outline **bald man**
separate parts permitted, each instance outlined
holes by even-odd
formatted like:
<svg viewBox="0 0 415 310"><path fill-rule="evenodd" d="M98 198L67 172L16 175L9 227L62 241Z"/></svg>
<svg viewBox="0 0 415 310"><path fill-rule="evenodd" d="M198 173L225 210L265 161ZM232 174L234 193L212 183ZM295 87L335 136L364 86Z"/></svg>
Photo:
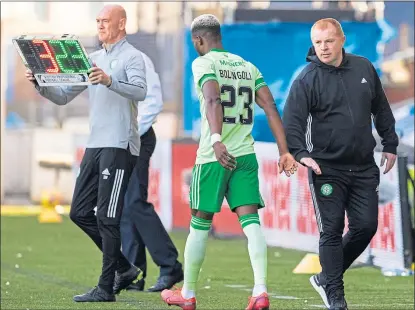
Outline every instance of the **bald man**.
<svg viewBox="0 0 415 310"><path fill-rule="evenodd" d="M307 56L308 64L292 84L285 106L283 117L289 149L298 162L309 168L309 180L320 237L319 252L323 272L310 278L310 282L321 296L327 308L339 310L348 309L344 295L343 274L369 244L377 229L378 211L378 195L380 171L374 160L374 148L376 143L372 133L372 119L379 134L382 138L383 150L381 166L386 165L383 173L388 173L395 163L398 140L395 130L395 121L378 75L374 67L369 60L363 57L346 53L343 48L345 37L340 23L336 19L329 18L316 21L311 30L312 45ZM347 211L349 230L343 237L345 211Z"/></svg>
<svg viewBox="0 0 415 310"><path fill-rule="evenodd" d="M40 95L61 106L68 103L88 87L90 104L90 135L75 186L70 213L70 219L89 236L103 253L103 261L102 272L97 286L85 294L74 296L74 302L108 302L115 301L115 295L128 286L138 277L140 271L130 263L121 253L120 222L124 201L124 196L130 176L139 155L140 141L137 120L138 102L145 99L147 90L144 60L141 53L126 41L126 12L120 5L109 5L102 9L96 19L99 40L103 43L102 48L89 56L93 64L89 76L90 86L56 87L39 87L30 71L26 72L26 77L34 84ZM97 208L96 217L94 211L95 205Z"/></svg>

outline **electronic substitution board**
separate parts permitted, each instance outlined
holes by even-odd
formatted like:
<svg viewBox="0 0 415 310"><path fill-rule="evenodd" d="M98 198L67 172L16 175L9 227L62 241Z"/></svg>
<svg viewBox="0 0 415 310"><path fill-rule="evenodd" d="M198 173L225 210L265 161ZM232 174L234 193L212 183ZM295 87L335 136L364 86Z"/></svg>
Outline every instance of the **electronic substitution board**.
<svg viewBox="0 0 415 310"><path fill-rule="evenodd" d="M13 43L18 51L26 67L31 70L40 86L83 85L89 85L88 78L88 70L92 67L87 54L83 46L76 36L65 34L61 36L32 36L22 35L13 39Z"/></svg>

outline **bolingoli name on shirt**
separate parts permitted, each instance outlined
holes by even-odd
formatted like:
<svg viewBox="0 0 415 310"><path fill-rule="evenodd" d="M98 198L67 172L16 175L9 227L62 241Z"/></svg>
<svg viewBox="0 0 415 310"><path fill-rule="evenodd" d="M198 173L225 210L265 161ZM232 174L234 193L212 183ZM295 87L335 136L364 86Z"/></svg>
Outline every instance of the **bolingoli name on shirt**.
<svg viewBox="0 0 415 310"><path fill-rule="evenodd" d="M219 70L219 73L221 78L234 79L236 80L237 79L252 80L252 77L250 72L242 71L236 71L236 72L229 70Z"/></svg>

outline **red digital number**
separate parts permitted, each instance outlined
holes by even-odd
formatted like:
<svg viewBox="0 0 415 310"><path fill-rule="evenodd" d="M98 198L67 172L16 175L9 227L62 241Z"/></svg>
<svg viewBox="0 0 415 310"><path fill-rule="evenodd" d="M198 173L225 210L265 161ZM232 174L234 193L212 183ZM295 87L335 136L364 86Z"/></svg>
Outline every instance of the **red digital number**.
<svg viewBox="0 0 415 310"><path fill-rule="evenodd" d="M55 58L52 53L51 50L48 45L44 40L32 40L33 44L38 45L42 45L44 48L46 52L47 53L39 54L40 58L45 59L49 59L52 65L52 66L47 68L46 71L49 73L57 73L59 72L59 68L55 59Z"/></svg>

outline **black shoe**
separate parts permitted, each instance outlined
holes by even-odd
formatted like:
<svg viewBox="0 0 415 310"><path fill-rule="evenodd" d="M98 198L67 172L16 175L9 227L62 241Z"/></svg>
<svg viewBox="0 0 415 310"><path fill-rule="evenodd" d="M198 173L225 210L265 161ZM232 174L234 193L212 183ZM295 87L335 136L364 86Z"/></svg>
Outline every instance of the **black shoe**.
<svg viewBox="0 0 415 310"><path fill-rule="evenodd" d="M115 296L116 295L107 293L106 291L97 286L92 289L88 292L84 294L74 296L73 299L76 302L115 302L116 300Z"/></svg>
<svg viewBox="0 0 415 310"><path fill-rule="evenodd" d="M126 289L128 291L143 291L145 286L145 281L144 279L140 279L135 283L130 284Z"/></svg>
<svg viewBox="0 0 415 310"><path fill-rule="evenodd" d="M155 284L146 291L151 292L160 292L164 290L165 289L170 289L174 285L179 282L183 281L184 277L182 269L181 271L173 275L164 276L160 276Z"/></svg>
<svg viewBox="0 0 415 310"><path fill-rule="evenodd" d="M321 297L326 307L329 308L330 306L327 296L326 290L326 286L323 282L321 278L321 273L316 275L311 276L309 280L313 287Z"/></svg>
<svg viewBox="0 0 415 310"><path fill-rule="evenodd" d="M121 274L117 272L116 271L115 275L113 290L114 294L119 294L121 290L125 289L136 280L141 271L134 266L131 266L131 268L125 272Z"/></svg>
<svg viewBox="0 0 415 310"><path fill-rule="evenodd" d="M333 295L332 297L331 295L329 300L330 302L330 310L348 310L346 301L344 295L345 294L341 291L336 291Z"/></svg>

